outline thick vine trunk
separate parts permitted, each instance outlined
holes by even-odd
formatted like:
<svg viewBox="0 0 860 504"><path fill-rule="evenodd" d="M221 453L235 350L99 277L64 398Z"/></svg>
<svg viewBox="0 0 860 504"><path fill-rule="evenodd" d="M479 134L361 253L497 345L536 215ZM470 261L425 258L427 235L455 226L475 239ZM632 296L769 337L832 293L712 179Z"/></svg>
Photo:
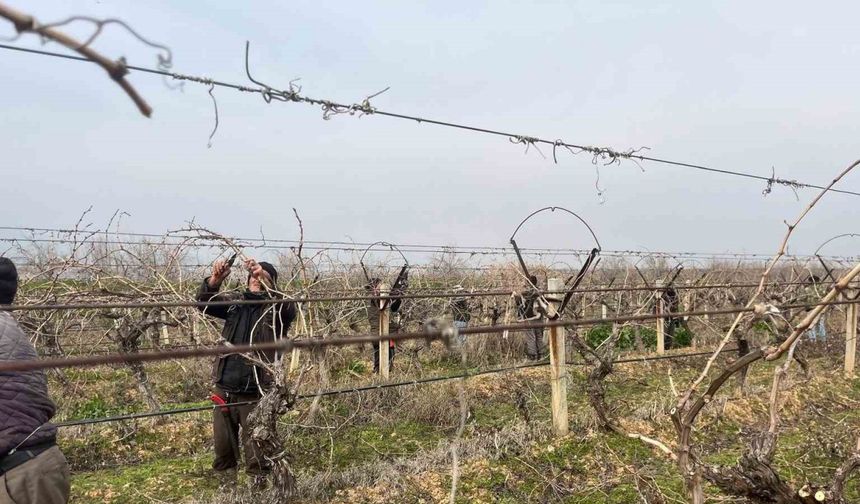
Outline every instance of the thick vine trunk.
<svg viewBox="0 0 860 504"><path fill-rule="evenodd" d="M138 361L125 361L131 370L137 386L146 403L150 411L157 411L161 409L160 403L157 399L154 391L143 363ZM134 354L139 352L137 339L131 340L123 340L121 344L121 349L123 353Z"/></svg>
<svg viewBox="0 0 860 504"><path fill-rule="evenodd" d="M701 473L697 468L693 468L691 472L686 479L686 485L691 504L705 504L704 487Z"/></svg>
<svg viewBox="0 0 860 504"><path fill-rule="evenodd" d="M148 375L143 364L139 362L130 362L128 364L136 381L139 390L143 396L150 411L157 411L161 409L160 402L156 399L154 391L149 381Z"/></svg>
<svg viewBox="0 0 860 504"><path fill-rule="evenodd" d="M589 402L596 414L599 428L605 431L615 431L616 429L611 420L609 408L606 402L606 389L603 379L612 372L612 366L611 362L601 361L589 373L587 377L586 390Z"/></svg>
<svg viewBox="0 0 860 504"><path fill-rule="evenodd" d="M603 380L613 371L612 358L613 350L620 333L615 326L612 334L604 344L602 356L588 347L578 334L572 334L571 344L584 359L596 358L597 362L596 366L590 370L587 377L586 390L589 402L597 417L598 427L604 431L612 431L624 434L622 430L612 422L609 408L606 402L606 388Z"/></svg>
<svg viewBox="0 0 860 504"><path fill-rule="evenodd" d="M118 344L120 352L126 354L139 354L140 342L150 327L157 327L158 322L151 322L145 318L139 323L135 323L129 318L113 315L108 317L113 321L114 329L109 337ZM140 392L150 411L158 411L161 406L152 387L144 363L137 361L126 361L126 364L130 369Z"/></svg>
<svg viewBox="0 0 860 504"><path fill-rule="evenodd" d="M801 503L796 491L782 479L771 464L776 442L776 435L768 432L763 432L753 437L748 448L734 467L702 466L705 479L731 495L742 496L756 503L769 503L778 504Z"/></svg>
<svg viewBox="0 0 860 504"><path fill-rule="evenodd" d="M294 402L295 397L291 390L284 370L280 366L274 373L273 386L261 399L249 416L250 434L251 439L265 459L272 464L271 469L272 486L267 497L267 502L276 503L288 502L295 496L296 488L296 482L291 470L290 460L285 450L284 442L277 430L278 419L290 409Z"/></svg>

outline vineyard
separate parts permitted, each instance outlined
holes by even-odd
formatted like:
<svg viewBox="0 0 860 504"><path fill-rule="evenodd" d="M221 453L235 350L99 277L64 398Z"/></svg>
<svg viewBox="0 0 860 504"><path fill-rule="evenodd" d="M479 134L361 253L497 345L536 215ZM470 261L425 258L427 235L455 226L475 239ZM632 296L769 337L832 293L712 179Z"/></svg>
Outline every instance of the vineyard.
<svg viewBox="0 0 860 504"><path fill-rule="evenodd" d="M857 143L841 124L857 94L842 58L828 70L826 57L858 52L835 34L855 35L854 16L779 8L693 6L682 8L592 5L382 6L290 2L217 8L106 2L46 23L0 0L0 71L3 75L2 194L7 218L0 225L0 504L129 503L239 504L282 503L669 503L844 504L860 502L860 388L856 367L860 266L849 211L856 192L846 185L860 162L844 163ZM610 130L623 148L583 140ZM310 84L287 75L297 67L315 74ZM331 99L327 85L359 97L351 100ZM220 74L176 71L174 55L188 70L208 68ZM526 134L551 127L572 135ZM518 156L497 155L499 141ZM381 70L394 82L376 87ZM677 156L659 152L672 143Z"/></svg>
<svg viewBox="0 0 860 504"><path fill-rule="evenodd" d="M824 496L826 503L860 497L858 485L842 479L858 461L854 446L860 390L852 378L856 318L850 287L837 298L826 294L850 278L851 258L828 255L789 256L762 280L763 257L563 249L489 248L331 243L230 238L195 225L157 236L84 225L86 215L71 229L6 228L3 238L23 274L15 314L49 364L50 389L58 407L59 442L73 469L73 498L78 502L214 501L251 502L263 495L309 502L466 501L683 502L688 478L678 471L679 431L707 485L703 486L708 501L730 500L763 491ZM225 352L219 323L194 296L214 261L234 253L268 259L286 275L278 287L299 310L275 372L285 387L269 418L258 419L282 474L268 486L240 473L225 480L211 472L211 416L221 414L210 402L212 356ZM699 395L691 430L676 413L684 389ZM752 364L771 345L790 343L788 359ZM374 351L370 342L392 340L395 352ZM243 279L239 272L224 288L241 292ZM366 285L377 278L383 289L369 295ZM531 314L520 308L530 296L535 302Z"/></svg>

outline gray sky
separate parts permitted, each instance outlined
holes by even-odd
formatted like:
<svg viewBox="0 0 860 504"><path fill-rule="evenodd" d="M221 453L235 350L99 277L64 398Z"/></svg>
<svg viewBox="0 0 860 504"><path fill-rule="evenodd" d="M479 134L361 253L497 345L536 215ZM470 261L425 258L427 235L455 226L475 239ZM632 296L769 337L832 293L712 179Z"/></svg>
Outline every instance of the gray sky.
<svg viewBox="0 0 860 504"><path fill-rule="evenodd" d="M392 89L372 102L381 109L620 150L647 145L654 156L767 175L824 184L859 155L857 131L860 40L855 27L860 5L844 2L647 2L459 2L194 1L44 0L33 6L9 0L44 22L75 14L124 18L145 36L173 48L175 71L244 83L243 46L250 39L254 75L280 88L300 76L304 94L352 103L389 85ZM319 109L300 104L265 104L260 97L216 88L221 122L211 149L206 149L214 114L206 87L188 83L183 92L168 90L159 78L133 73L128 77L156 111L146 120L98 67L0 50L0 126L2 225L70 226L90 204L100 225L118 208L130 213L124 230L155 232L176 228L189 218L228 234L256 235L261 224L268 237L295 238L294 206L303 215L307 239L486 245L505 245L515 225L532 210L549 205L567 206L591 223L606 249L773 252L786 226L816 192L800 190L800 202L783 186L762 198L764 183L660 165L627 163L600 168L606 203L599 204L590 156L561 154L558 165L534 152L494 137L385 118L340 116L324 122ZM790 246L792 253L808 253L831 235L856 231L857 197L832 194L813 212ZM582 228L562 216L548 216L529 225L520 242L527 246L590 247ZM113 27L95 46L114 58L124 54L132 64L155 66L155 53ZM831 253L856 254L850 239L827 250ZM858 191L860 172L839 187ZM16 44L39 48L36 37L25 35Z"/></svg>

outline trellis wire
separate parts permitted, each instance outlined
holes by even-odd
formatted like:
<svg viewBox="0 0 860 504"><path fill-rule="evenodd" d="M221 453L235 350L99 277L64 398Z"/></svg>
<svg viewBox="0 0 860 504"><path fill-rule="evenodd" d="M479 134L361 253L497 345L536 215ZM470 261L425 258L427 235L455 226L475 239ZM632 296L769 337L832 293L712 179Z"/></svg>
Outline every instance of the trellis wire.
<svg viewBox="0 0 860 504"><path fill-rule="evenodd" d="M811 188L855 196L860 196L859 192L825 187L820 185L779 178L773 174L769 177L739 171L715 168L700 164L677 161L639 154L642 148L623 151L607 147L598 147L572 143L559 139L553 140L434 119L413 115L384 111L372 106L369 100L380 93L368 96L362 103L347 104L325 99L319 99L301 95L298 88L291 83L288 89L284 90L275 89L252 78L248 68L248 45L246 44L245 64L248 79L261 87L244 86L206 77L189 75L132 65L125 65L126 69L168 77L178 80L228 88L239 91L260 94L268 104L274 101L302 103L322 107L324 120L338 114L379 115L392 118L412 121L422 124L428 124L508 138L511 142L535 147L539 144L547 145L553 148L553 159L557 162L556 150L560 147L568 150L574 154L585 152L593 156L593 164L601 162L605 165L619 163L623 159L645 162L649 162L762 181L767 184L763 194L768 194L774 184L786 186L792 189ZM77 61L95 63L88 58L41 50L25 48L1 43L0 48L10 50Z"/></svg>

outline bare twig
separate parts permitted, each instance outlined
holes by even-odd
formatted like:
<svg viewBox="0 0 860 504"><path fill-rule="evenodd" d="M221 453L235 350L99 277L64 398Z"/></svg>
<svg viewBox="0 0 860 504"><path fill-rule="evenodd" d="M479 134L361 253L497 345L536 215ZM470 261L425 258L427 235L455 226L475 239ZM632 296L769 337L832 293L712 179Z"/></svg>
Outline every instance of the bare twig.
<svg viewBox="0 0 860 504"><path fill-rule="evenodd" d="M33 17L20 12L0 3L0 17L4 18L13 23L18 33L29 32L35 33L43 37L54 41L68 48L77 52L86 58L102 67L108 74L126 93L132 100L144 116L151 117L152 109L125 78L128 71L124 58L113 62L88 46L100 32L103 24L99 24L97 30L85 43L81 43L62 32L51 27L68 23L76 17L63 22L47 25L41 25ZM124 23L121 23L140 39L146 41ZM158 45L167 51L167 47ZM113 22L121 22L117 20L109 20Z"/></svg>

